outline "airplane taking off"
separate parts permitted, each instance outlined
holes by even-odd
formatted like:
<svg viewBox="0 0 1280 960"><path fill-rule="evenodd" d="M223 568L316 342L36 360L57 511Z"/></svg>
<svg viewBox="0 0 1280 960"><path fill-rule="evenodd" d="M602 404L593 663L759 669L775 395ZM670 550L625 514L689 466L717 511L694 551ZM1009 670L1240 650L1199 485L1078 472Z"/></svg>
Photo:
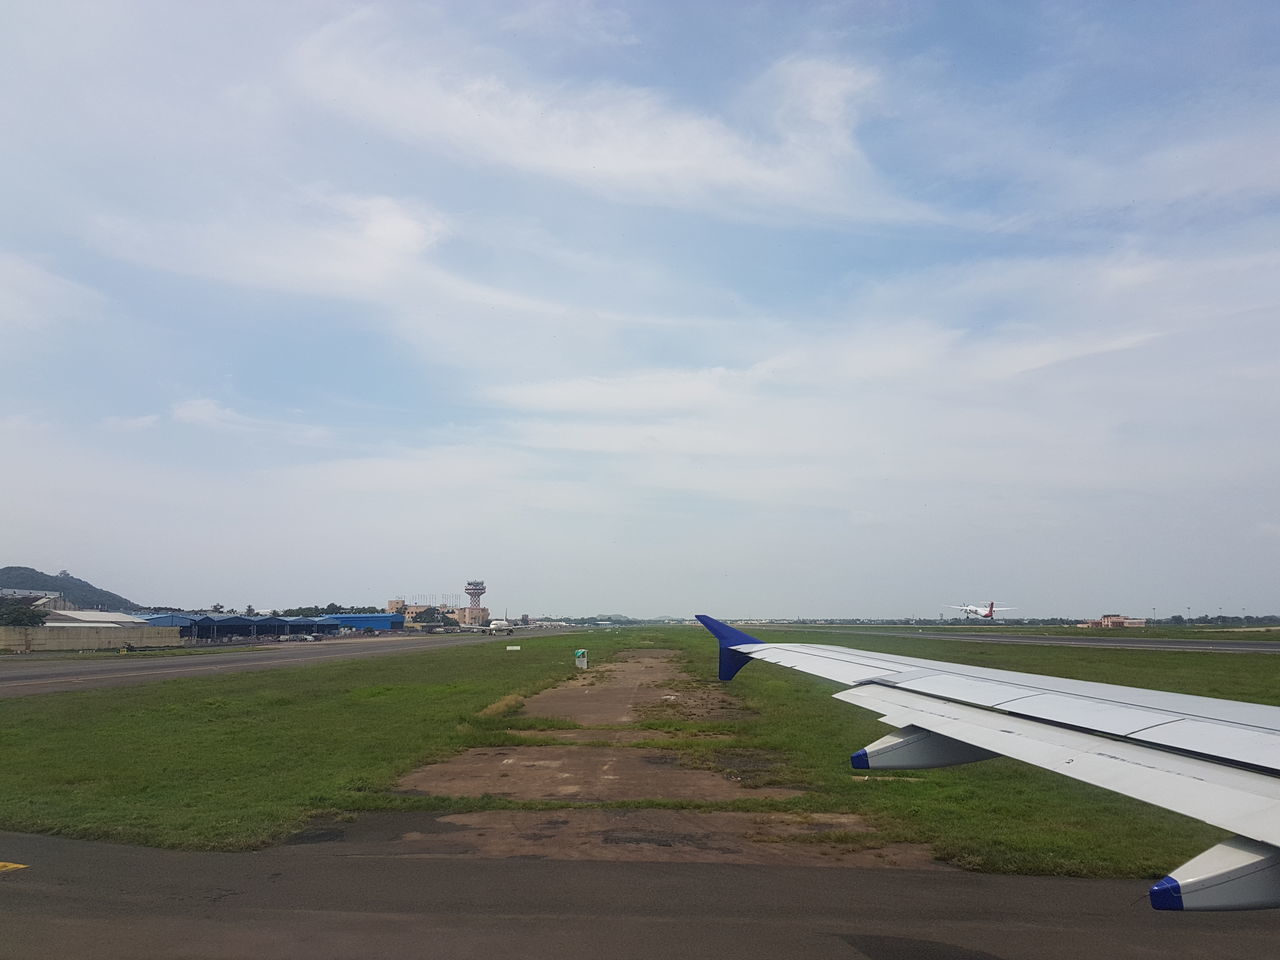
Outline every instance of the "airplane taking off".
<svg viewBox="0 0 1280 960"><path fill-rule="evenodd" d="M988 619L994 619L994 613L1001 611L1018 609L1014 607L997 607L994 602L990 602L985 609L978 606L969 604L963 605L950 605L952 608L962 610L966 617L973 615Z"/></svg>
<svg viewBox="0 0 1280 960"><path fill-rule="evenodd" d="M712 618L698 614L697 618L719 641L719 678L728 682L750 659L760 659L846 684L834 698L877 712L898 730L854 753L850 759L854 769L921 769L969 763L1003 755L1187 815L1231 832L1234 836L1187 862L1150 888L1150 903L1159 910L1242 910L1280 907L1280 707L994 669L810 643L766 643Z"/></svg>

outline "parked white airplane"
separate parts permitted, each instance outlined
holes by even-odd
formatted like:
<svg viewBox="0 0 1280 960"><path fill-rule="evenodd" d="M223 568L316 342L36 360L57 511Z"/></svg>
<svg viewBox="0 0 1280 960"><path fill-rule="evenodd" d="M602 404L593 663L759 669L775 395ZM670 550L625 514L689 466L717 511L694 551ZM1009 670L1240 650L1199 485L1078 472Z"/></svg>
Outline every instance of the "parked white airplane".
<svg viewBox="0 0 1280 960"><path fill-rule="evenodd" d="M462 625L459 629L469 632L481 632L491 635L497 635L501 634L512 635L516 629L524 629L527 625L502 619L490 621L489 625L485 626L475 625Z"/></svg>
<svg viewBox="0 0 1280 960"><path fill-rule="evenodd" d="M848 684L835 698L881 713L883 720L899 729L851 755L855 769L917 769L955 765L1005 755L1196 818L1236 834L1180 867L1149 889L1151 906L1164 910L1236 910L1280 907L1280 707L992 669L809 643L767 643L702 614L696 618L720 641L719 679L729 681L751 658L764 660Z"/></svg>
<svg viewBox="0 0 1280 960"><path fill-rule="evenodd" d="M950 605L952 608L962 610L966 617L973 615L988 619L994 619L994 613L1001 611L1018 609L1014 607L997 607L994 602L990 602L985 609L978 606L969 604L963 605Z"/></svg>

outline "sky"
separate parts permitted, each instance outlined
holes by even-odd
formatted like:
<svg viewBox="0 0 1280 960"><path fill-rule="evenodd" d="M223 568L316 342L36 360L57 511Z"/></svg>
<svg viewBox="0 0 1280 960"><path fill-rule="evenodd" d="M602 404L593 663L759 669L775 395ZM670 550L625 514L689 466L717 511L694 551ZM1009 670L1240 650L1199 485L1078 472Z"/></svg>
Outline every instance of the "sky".
<svg viewBox="0 0 1280 960"><path fill-rule="evenodd" d="M0 87L0 563L70 572L144 604L270 608L461 592L466 579L485 578L492 610L555 615L778 617L934 617L951 605L996 600L1029 617L1280 612L1280 59L1280 7L1273 3L903 0L712 2L289 0L182 5L160 0L2 0Z"/></svg>

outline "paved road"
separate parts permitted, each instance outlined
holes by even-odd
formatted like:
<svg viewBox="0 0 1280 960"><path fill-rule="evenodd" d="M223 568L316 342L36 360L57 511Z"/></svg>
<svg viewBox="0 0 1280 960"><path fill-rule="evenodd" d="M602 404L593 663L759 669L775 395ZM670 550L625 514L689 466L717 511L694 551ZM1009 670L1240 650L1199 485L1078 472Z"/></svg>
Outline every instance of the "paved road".
<svg viewBox="0 0 1280 960"><path fill-rule="evenodd" d="M1241 641L1169 640L1153 638L1111 637L1074 637L972 633L955 633L905 628L893 630L852 626L796 627L762 625L751 628L765 633L782 630L801 631L805 633L859 636L885 636L949 640L966 642L1137 649L1213 652L1280 653L1280 641L1259 640L1255 641Z"/></svg>
<svg viewBox="0 0 1280 960"><path fill-rule="evenodd" d="M116 687L176 678L302 666L320 662L437 649L451 646L498 642L519 643L521 637L544 637L579 631L540 630L536 633L496 638L479 634L454 634L413 637L330 639L319 643L289 642L269 647L199 655L164 657L131 657L126 655L111 659L91 660L58 660L14 655L0 658L0 698L103 687Z"/></svg>
<svg viewBox="0 0 1280 960"><path fill-rule="evenodd" d="M1138 901L1145 882L1002 877L948 872L682 864L412 858L333 843L279 848L250 854L205 854L156 850L0 833L0 859L29 866L0 874L0 955L7 960L56 957L60 960L330 960L365 958L644 960L725 956L740 960L1077 960L1082 956L1110 960L1251 960L1273 956L1280 939L1280 913L1160 914Z"/></svg>

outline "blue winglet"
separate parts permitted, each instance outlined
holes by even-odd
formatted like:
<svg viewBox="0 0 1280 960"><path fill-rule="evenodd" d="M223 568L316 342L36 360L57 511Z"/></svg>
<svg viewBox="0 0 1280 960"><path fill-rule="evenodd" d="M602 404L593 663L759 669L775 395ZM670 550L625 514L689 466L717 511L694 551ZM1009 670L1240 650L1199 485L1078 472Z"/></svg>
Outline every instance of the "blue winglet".
<svg viewBox="0 0 1280 960"><path fill-rule="evenodd" d="M703 615L696 615L696 619L717 638L720 647L719 664L719 680L724 681L731 680L751 658L747 655L733 649L734 646L745 644L760 644L760 640L710 617Z"/></svg>
<svg viewBox="0 0 1280 960"><path fill-rule="evenodd" d="M1180 886L1179 882L1172 877L1166 876L1150 888L1149 895L1151 906L1158 910L1184 910Z"/></svg>
<svg viewBox="0 0 1280 960"><path fill-rule="evenodd" d="M869 756L866 749L862 749L851 755L850 760L852 768L861 770L870 769Z"/></svg>

